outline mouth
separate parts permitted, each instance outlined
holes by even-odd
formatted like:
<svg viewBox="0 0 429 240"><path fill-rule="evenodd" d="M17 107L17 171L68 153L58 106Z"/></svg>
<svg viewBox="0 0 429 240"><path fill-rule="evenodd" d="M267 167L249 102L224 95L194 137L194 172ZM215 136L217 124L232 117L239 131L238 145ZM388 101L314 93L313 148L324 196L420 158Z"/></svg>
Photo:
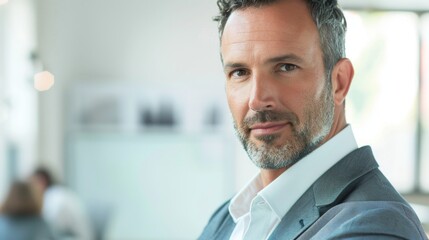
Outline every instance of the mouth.
<svg viewBox="0 0 429 240"><path fill-rule="evenodd" d="M250 126L250 133L256 137L277 134L284 130L287 127L291 126L290 122L267 122L263 123L260 123Z"/></svg>

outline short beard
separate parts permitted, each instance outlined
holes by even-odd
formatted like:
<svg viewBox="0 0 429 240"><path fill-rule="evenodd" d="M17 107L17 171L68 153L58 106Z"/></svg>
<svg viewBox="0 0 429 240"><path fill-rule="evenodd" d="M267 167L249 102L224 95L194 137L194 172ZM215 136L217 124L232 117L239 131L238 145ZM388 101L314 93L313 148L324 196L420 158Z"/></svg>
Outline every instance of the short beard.
<svg viewBox="0 0 429 240"><path fill-rule="evenodd" d="M234 121L234 126L236 133L249 157L256 166L263 169L273 169L288 168L310 153L318 147L330 131L333 122L334 104L330 86L325 86L324 94L319 101L314 100L307 106L304 112L304 120L301 127L297 116L291 112L283 112L265 111L257 112L253 115L245 118L240 129ZM274 146L275 140L279 138L281 134L276 134L258 137L256 138L263 143L259 146L250 140L250 125L257 123L269 122L267 121L287 121L291 123L290 127L292 131L292 135L291 140L285 142L280 146Z"/></svg>

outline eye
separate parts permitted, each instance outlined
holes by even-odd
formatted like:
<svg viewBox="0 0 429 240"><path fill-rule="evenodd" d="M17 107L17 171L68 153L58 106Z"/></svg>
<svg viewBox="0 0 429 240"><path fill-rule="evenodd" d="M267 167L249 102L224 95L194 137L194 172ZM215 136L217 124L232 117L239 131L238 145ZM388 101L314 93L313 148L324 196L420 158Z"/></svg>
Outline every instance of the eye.
<svg viewBox="0 0 429 240"><path fill-rule="evenodd" d="M289 72L294 70L298 68L299 67L293 64L281 64L279 70L283 72Z"/></svg>
<svg viewBox="0 0 429 240"><path fill-rule="evenodd" d="M230 77L233 78L241 78L247 75L248 73L248 71L243 69L238 69L230 72Z"/></svg>

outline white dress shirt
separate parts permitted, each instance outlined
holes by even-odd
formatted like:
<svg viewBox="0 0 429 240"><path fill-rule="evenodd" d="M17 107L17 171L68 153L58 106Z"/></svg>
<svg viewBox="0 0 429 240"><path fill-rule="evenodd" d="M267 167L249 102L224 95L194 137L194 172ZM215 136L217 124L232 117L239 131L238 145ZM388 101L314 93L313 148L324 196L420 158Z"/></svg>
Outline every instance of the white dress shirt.
<svg viewBox="0 0 429 240"><path fill-rule="evenodd" d="M272 182L264 188L259 174L254 177L247 185L232 198L229 208L229 211L236 224L236 226L230 238L232 240L256 240L267 239L279 223L284 215L289 211L292 206L313 183L330 168L340 160L358 147L353 134L352 127L349 125L340 132L325 143L303 158L288 169Z"/></svg>
<svg viewBox="0 0 429 240"><path fill-rule="evenodd" d="M91 240L94 238L89 217L86 212L83 205L77 195L69 189L59 185L54 185L47 189L44 194L44 200L42 212L44 218L51 227L60 240Z"/></svg>

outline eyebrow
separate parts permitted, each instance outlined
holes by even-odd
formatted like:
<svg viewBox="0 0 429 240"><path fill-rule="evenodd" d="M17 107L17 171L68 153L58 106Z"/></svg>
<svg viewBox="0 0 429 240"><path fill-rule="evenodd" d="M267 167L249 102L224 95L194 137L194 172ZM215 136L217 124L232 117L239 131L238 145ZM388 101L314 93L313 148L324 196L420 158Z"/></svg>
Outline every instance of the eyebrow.
<svg viewBox="0 0 429 240"><path fill-rule="evenodd" d="M304 62L304 60L298 56L294 54L288 54L284 55L278 56L271 58L267 59L264 64L269 64L281 62L289 62L289 61L300 64ZM247 66L246 64L237 62L238 63L228 63L224 64L224 70L229 69L239 68L243 68Z"/></svg>
<svg viewBox="0 0 429 240"><path fill-rule="evenodd" d="M265 61L265 63L274 63L286 61L291 61L295 63L303 63L304 61L303 59L298 56L294 54L285 54L287 55L283 55L271 58Z"/></svg>
<svg viewBox="0 0 429 240"><path fill-rule="evenodd" d="M228 69L243 68L247 66L246 64L238 63L226 63L224 66L224 70Z"/></svg>

